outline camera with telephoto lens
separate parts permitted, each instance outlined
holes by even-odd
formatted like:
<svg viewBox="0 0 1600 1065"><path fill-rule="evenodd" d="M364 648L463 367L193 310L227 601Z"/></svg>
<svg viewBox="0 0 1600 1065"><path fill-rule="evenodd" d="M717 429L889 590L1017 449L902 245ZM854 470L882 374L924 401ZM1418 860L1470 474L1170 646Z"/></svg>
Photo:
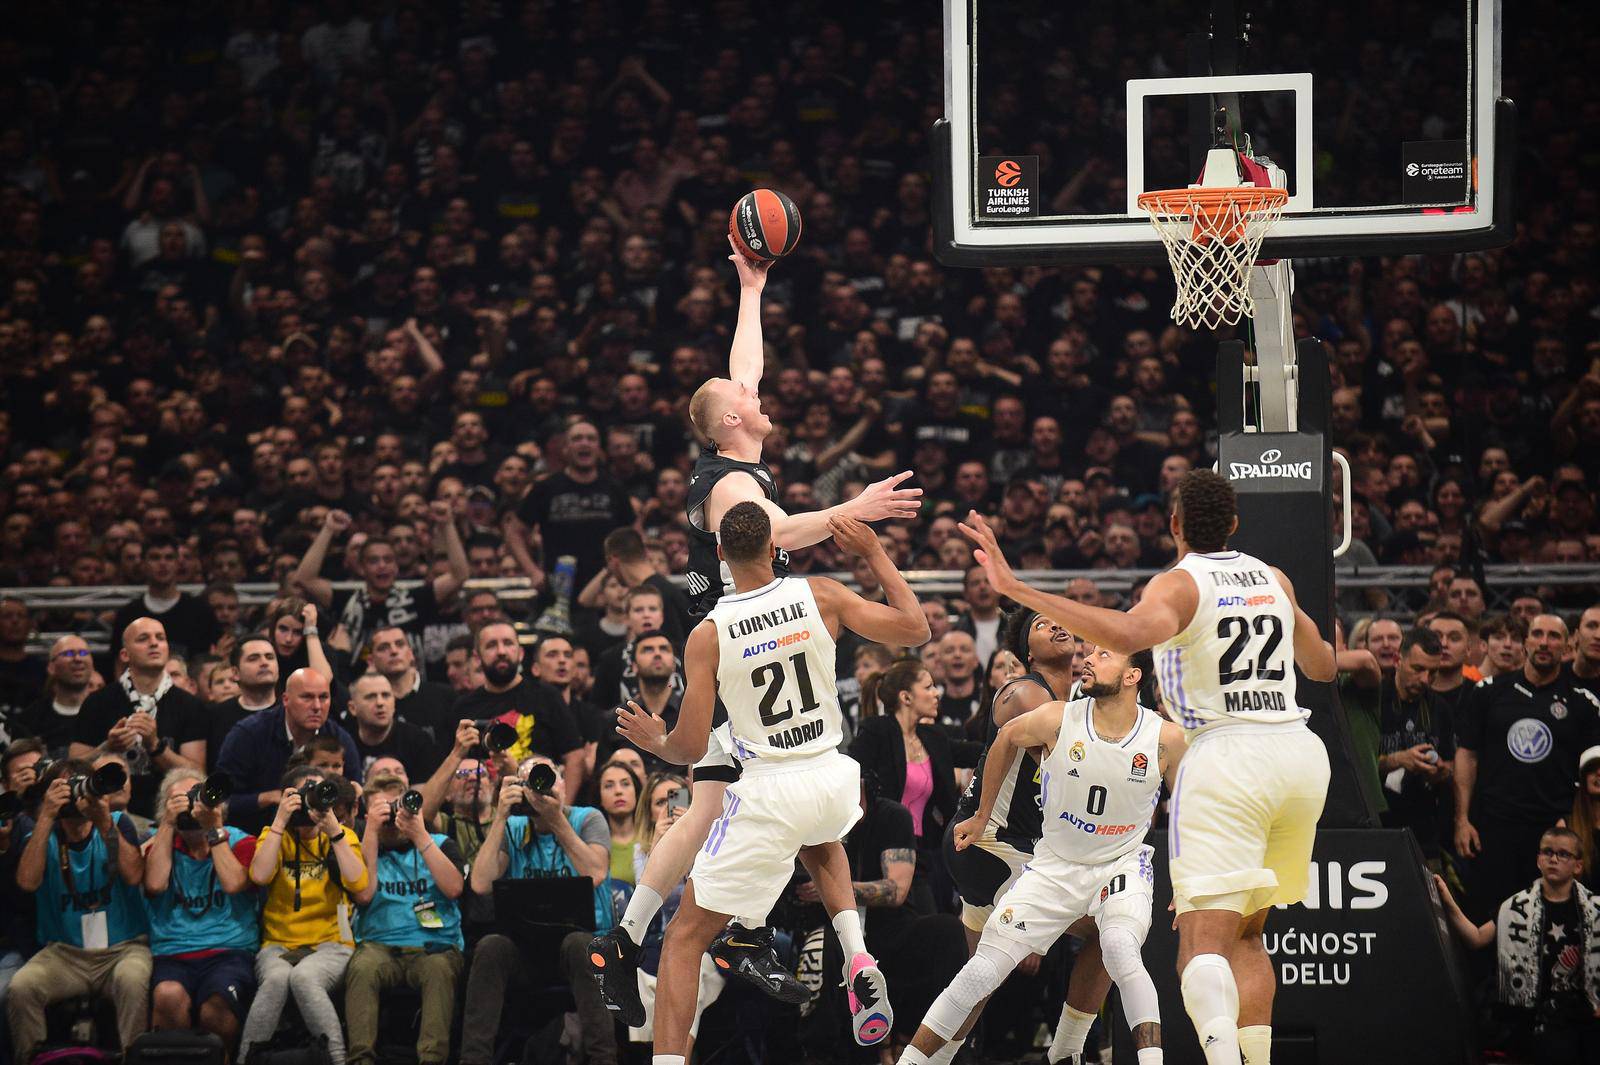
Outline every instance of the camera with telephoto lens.
<svg viewBox="0 0 1600 1065"><path fill-rule="evenodd" d="M524 788L530 793L549 794L553 791L556 781L556 771L547 763L537 762L530 766L526 775L521 782ZM512 815L532 817L534 812L531 803L524 800L513 806L511 810Z"/></svg>
<svg viewBox="0 0 1600 1065"><path fill-rule="evenodd" d="M486 748L489 753L500 753L512 747L517 741L517 731L512 725L492 719L485 719L472 722L480 735L480 746Z"/></svg>
<svg viewBox="0 0 1600 1065"><path fill-rule="evenodd" d="M87 797L102 798L115 794L127 785L128 775L126 768L119 762L110 762L87 773L73 774L69 779L71 802L76 803Z"/></svg>
<svg viewBox="0 0 1600 1065"><path fill-rule="evenodd" d="M410 789L403 793L397 802L390 804L387 816L387 820L391 823L396 821L400 809L404 809L414 816L419 815L422 809L424 800L421 792L415 789Z"/></svg>
<svg viewBox="0 0 1600 1065"><path fill-rule="evenodd" d="M341 790L337 782L325 779L319 779L312 783L308 777L297 790L302 797L303 807L292 814L289 822L291 826L306 827L315 823L314 813L320 815L333 809L339 799Z"/></svg>
<svg viewBox="0 0 1600 1065"><path fill-rule="evenodd" d="M211 775L202 782L196 782L188 790L186 794L190 809L177 815L174 824L179 831L197 831L201 827L191 811L198 805L213 810L218 809L232 792L232 779L227 773L218 772Z"/></svg>

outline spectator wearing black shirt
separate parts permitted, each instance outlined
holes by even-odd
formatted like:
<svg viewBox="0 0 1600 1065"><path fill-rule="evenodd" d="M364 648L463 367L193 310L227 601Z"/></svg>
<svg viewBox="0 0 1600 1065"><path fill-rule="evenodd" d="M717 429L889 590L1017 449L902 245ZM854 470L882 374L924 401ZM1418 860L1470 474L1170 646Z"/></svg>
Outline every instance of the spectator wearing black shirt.
<svg viewBox="0 0 1600 1065"><path fill-rule="evenodd" d="M1600 936L1600 900L1577 879L1585 872L1577 834L1564 827L1554 827L1541 834L1536 844L1538 879L1502 899L1486 922L1469 917L1455 901L1443 877L1434 877L1451 929L1472 949L1497 945L1499 1002L1513 1011L1520 1051L1538 1065L1563 1065L1600 1060L1600 1022L1593 1003L1600 1000L1600 975L1592 961L1595 939Z"/></svg>
<svg viewBox="0 0 1600 1065"><path fill-rule="evenodd" d="M639 694L640 682L634 671L635 659L635 643L641 634L662 631L665 621L665 605L659 591L651 586L641 586L630 590L627 597L627 633L624 639L603 651L594 665L595 680L592 691L592 701L599 706L618 706ZM682 683L674 683L681 689Z"/></svg>
<svg viewBox="0 0 1600 1065"><path fill-rule="evenodd" d="M395 696L395 713L398 718L427 732L440 757L450 748L457 719L454 715L455 691L447 684L423 679L416 666L415 654L404 629L397 625L377 629L373 634L368 655L369 668L387 679Z"/></svg>
<svg viewBox="0 0 1600 1065"><path fill-rule="evenodd" d="M526 529L510 528L507 535L522 538L537 530L542 543L544 569L549 570L561 556L571 555L577 560L573 588L581 590L604 564L604 539L613 529L633 524L636 515L627 490L603 470L599 430L589 421L576 421L565 432L566 464L562 471L536 483L516 515Z"/></svg>
<svg viewBox="0 0 1600 1065"><path fill-rule="evenodd" d="M278 691L280 665L272 640L264 634L254 634L242 638L235 646L230 660L237 673L239 695L207 706L207 764L216 765L227 736L234 726L254 713L276 710L281 707Z"/></svg>
<svg viewBox="0 0 1600 1065"><path fill-rule="evenodd" d="M1430 629L1414 628L1402 639L1400 659L1394 672L1382 680L1378 768L1388 809L1382 819L1386 827L1411 827L1427 859L1438 860L1445 790L1449 787L1455 757L1455 720L1450 704L1440 698L1431 686L1442 657L1439 637Z"/></svg>
<svg viewBox="0 0 1600 1065"><path fill-rule="evenodd" d="M635 701L666 722L669 730L676 722L684 690L676 681L679 676L679 663L674 644L662 632L645 632L631 641L633 672L639 689ZM598 737L597 761L603 765L620 748L638 749L631 742L616 734L615 728L604 728ZM639 750L648 773L673 769L651 753ZM614 721L615 706L599 704L597 718L601 723Z"/></svg>
<svg viewBox="0 0 1600 1065"><path fill-rule="evenodd" d="M114 657L121 647L122 635L131 623L140 618L148 617L162 623L175 656L184 657L210 650L218 635L218 626L205 600L180 591L177 586L179 571L178 542L168 536L150 538L143 547L142 566L147 586L145 594L119 607L112 624L111 652Z"/></svg>
<svg viewBox="0 0 1600 1065"><path fill-rule="evenodd" d="M0 726L1 740L20 734L18 722L29 704L36 698L46 678L46 665L27 653L27 643L33 627L31 612L23 600L12 597L0 598Z"/></svg>
<svg viewBox="0 0 1600 1065"><path fill-rule="evenodd" d="M661 594L663 610L660 628L676 646L683 646L689 626L690 607L688 598L674 583L657 571L646 553L644 539L636 529L630 526L615 529L606 536L604 543L605 568L622 580L629 589L644 586L656 589Z"/></svg>
<svg viewBox="0 0 1600 1065"><path fill-rule="evenodd" d="M980 457L980 446L986 425L982 420L962 412L960 405L961 392L958 379L952 371L937 370L927 376L924 392L924 399L917 414L906 418L902 424L901 447L904 463L909 464L919 444L930 441L942 444L950 461L958 463L967 459Z"/></svg>
<svg viewBox="0 0 1600 1065"><path fill-rule="evenodd" d="M452 599L469 575L469 567L461 538L448 504L437 499L428 505L428 519L432 523L435 554L448 560L448 570L415 588L396 587L399 570L393 546L386 539L370 538L361 545L359 559L364 587L349 593L333 612L353 648L366 649L374 632L387 625L404 628L420 660L424 630L440 619L441 605ZM290 580L292 587L325 610L335 602L332 585L320 576L332 540L350 530L352 519L346 511L332 509Z"/></svg>
<svg viewBox="0 0 1600 1065"><path fill-rule="evenodd" d="M401 763L409 780L425 781L437 767L439 760L432 737L419 727L397 718L393 690L388 679L377 673L366 673L352 681L349 691L350 732L362 761L360 767L364 779L378 758L392 757Z"/></svg>
<svg viewBox="0 0 1600 1065"><path fill-rule="evenodd" d="M534 753L561 762L569 798L575 799L583 783L584 747L580 731L568 708L554 689L522 675L524 652L514 628L507 622L495 622L483 627L476 636L475 651L484 675L484 687L460 696L453 711L458 720L500 720L518 729L518 740L507 752L517 764Z"/></svg>
<svg viewBox="0 0 1600 1065"><path fill-rule="evenodd" d="M952 738L965 738L964 726L979 709L981 693L977 674L979 663L975 640L969 632L957 629L947 632L939 641L937 651L942 679L938 721L950 734Z"/></svg>
<svg viewBox="0 0 1600 1065"><path fill-rule="evenodd" d="M1427 620L1426 625L1439 639L1439 666L1433 677L1431 687L1437 701L1452 711L1456 710L1471 687L1464 671L1472 645L1476 643L1478 625L1453 611L1440 611Z"/></svg>
<svg viewBox="0 0 1600 1065"><path fill-rule="evenodd" d="M1600 706L1590 692L1575 685L1561 667L1568 636L1566 623L1556 615L1540 614L1530 622L1523 670L1482 681L1463 702L1457 728L1455 841L1458 855L1472 860L1470 911L1486 913L1515 891L1535 855L1542 832L1571 810L1580 753L1600 739Z"/></svg>
<svg viewBox="0 0 1600 1065"><path fill-rule="evenodd" d="M79 713L70 748L74 758L92 759L98 750L120 753L128 760L132 791L129 809L142 817L153 818L155 796L161 774L179 767L203 770L206 763L206 718L204 704L195 696L177 686L167 668L171 653L161 621L143 617L130 624L122 634L123 651L129 667L99 691L86 699Z"/></svg>
<svg viewBox="0 0 1600 1065"><path fill-rule="evenodd" d="M10 722L12 736L24 735L39 738L53 754L64 755L71 739L83 704L88 697L95 672L92 655L86 642L76 635L59 637L51 647L44 689L17 721Z"/></svg>
<svg viewBox="0 0 1600 1065"><path fill-rule="evenodd" d="M1570 665L1570 673L1575 683L1600 698L1600 604L1585 609L1580 616L1573 637L1574 655Z"/></svg>

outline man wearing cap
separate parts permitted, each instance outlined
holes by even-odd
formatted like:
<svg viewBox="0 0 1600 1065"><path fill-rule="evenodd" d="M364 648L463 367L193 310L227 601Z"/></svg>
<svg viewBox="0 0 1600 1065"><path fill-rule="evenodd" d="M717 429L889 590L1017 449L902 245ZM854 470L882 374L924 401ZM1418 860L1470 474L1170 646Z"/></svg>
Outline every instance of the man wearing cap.
<svg viewBox="0 0 1600 1065"><path fill-rule="evenodd" d="M1499 902L1517 890L1526 868L1533 862L1541 833L1570 811L1576 781L1574 771L1580 752L1600 740L1600 698L1577 684L1561 664L1569 636L1565 622L1554 614L1540 614L1531 621L1525 643L1526 659L1521 671L1496 676L1480 683L1463 700L1457 724L1455 843L1458 855L1472 860L1469 913L1488 915Z"/></svg>

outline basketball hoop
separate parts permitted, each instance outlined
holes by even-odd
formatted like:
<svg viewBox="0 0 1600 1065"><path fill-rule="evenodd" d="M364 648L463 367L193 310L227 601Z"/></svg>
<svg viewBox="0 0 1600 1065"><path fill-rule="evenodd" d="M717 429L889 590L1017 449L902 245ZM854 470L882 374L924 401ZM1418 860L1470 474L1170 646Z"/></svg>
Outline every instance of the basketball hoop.
<svg viewBox="0 0 1600 1065"><path fill-rule="evenodd" d="M1242 317L1254 315L1254 302L1248 282L1250 268L1255 265L1263 239L1282 214L1289 194L1282 188L1246 185L1237 187L1195 187L1147 192L1137 196L1137 202L1149 215L1165 247L1177 286L1177 297L1170 314L1174 320L1192 328L1236 324Z"/></svg>

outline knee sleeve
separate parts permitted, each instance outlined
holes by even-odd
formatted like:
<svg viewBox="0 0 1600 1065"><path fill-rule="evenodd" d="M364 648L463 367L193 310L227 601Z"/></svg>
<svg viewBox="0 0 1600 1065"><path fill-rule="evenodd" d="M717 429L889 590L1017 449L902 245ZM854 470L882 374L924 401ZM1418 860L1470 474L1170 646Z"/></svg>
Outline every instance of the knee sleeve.
<svg viewBox="0 0 1600 1065"><path fill-rule="evenodd" d="M1216 954L1200 954L1191 959L1181 975L1181 991L1185 1006L1204 1045L1210 1036L1230 1046L1237 1055L1237 1021L1239 1005L1238 991L1230 966L1225 958Z"/></svg>
<svg viewBox="0 0 1600 1065"><path fill-rule="evenodd" d="M1160 1019L1157 995L1154 984L1143 962L1140 938L1132 928L1120 923L1112 923L1100 929L1101 952L1106 970L1116 983L1121 994L1125 1014L1130 1028L1146 1023L1159 1023Z"/></svg>
<svg viewBox="0 0 1600 1065"><path fill-rule="evenodd" d="M946 1040L954 1039L978 1005L996 990L1018 963L1006 950L989 943L980 943L977 952L965 964L948 987L928 1010L922 1022L933 1032Z"/></svg>

